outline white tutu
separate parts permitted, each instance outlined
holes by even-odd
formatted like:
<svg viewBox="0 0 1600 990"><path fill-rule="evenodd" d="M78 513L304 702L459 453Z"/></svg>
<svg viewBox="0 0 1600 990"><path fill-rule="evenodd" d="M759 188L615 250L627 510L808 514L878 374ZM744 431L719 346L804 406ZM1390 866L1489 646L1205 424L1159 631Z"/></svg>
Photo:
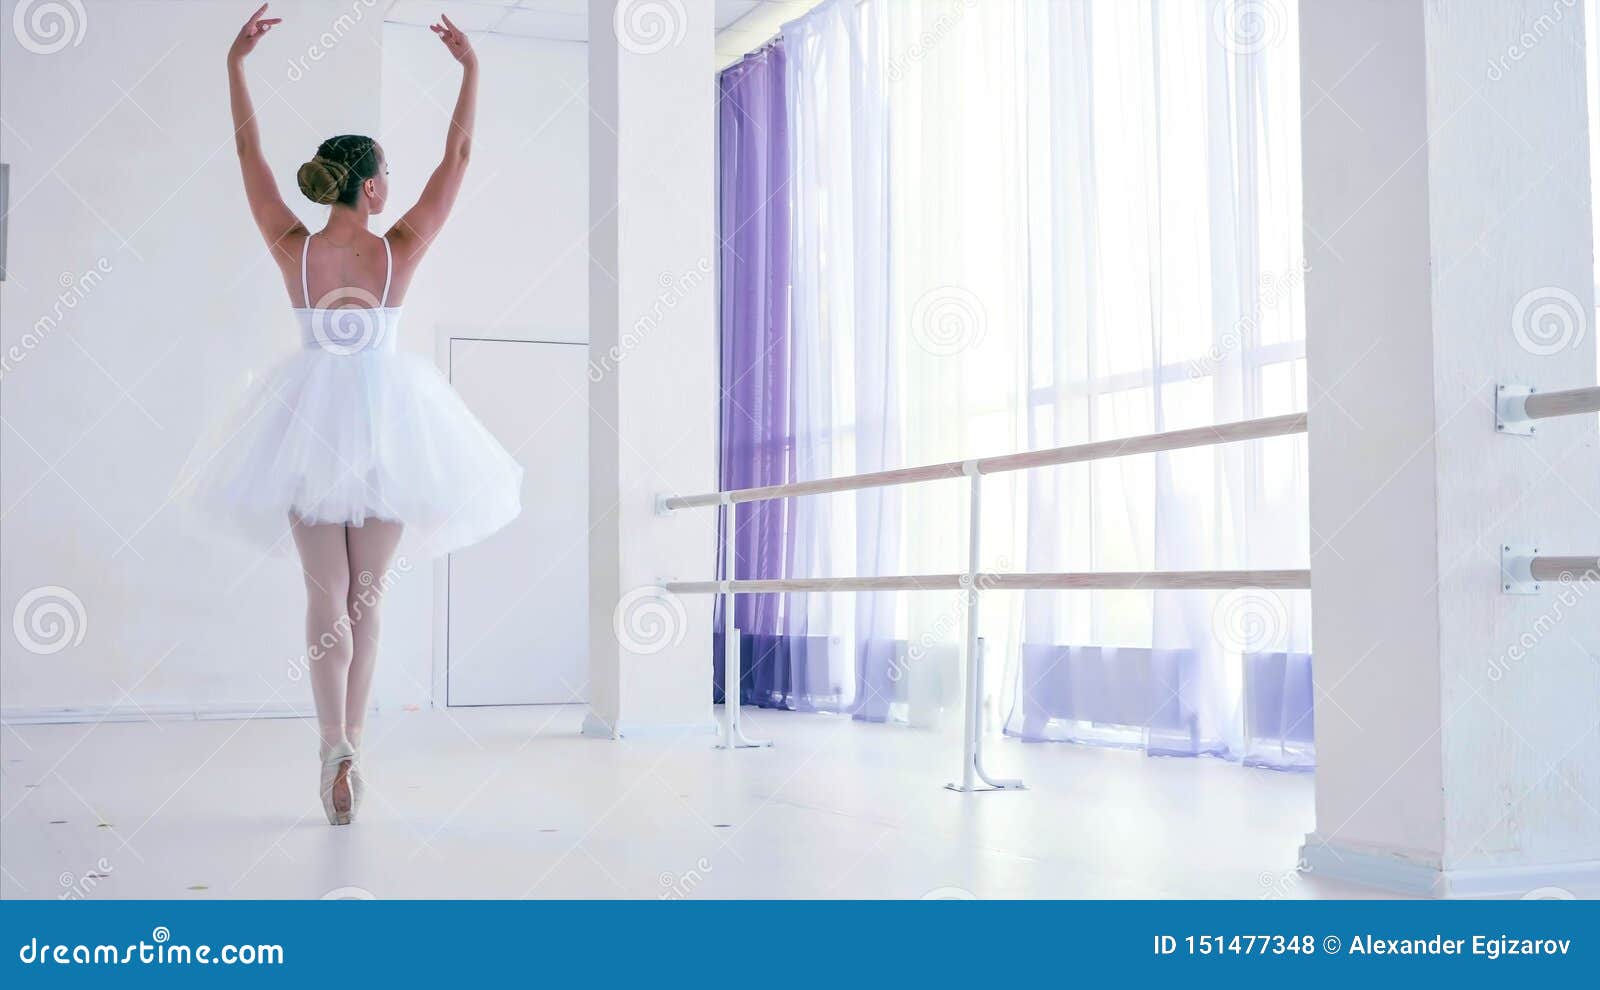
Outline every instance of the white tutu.
<svg viewBox="0 0 1600 990"><path fill-rule="evenodd" d="M258 548L292 552L290 514L311 522L358 526L370 518L404 523L399 553L413 560L437 556L479 541L519 515L523 469L473 415L431 362L395 350L399 308L363 310L299 309L303 348L257 383L237 410L197 447L180 487L199 509L230 526Z"/></svg>

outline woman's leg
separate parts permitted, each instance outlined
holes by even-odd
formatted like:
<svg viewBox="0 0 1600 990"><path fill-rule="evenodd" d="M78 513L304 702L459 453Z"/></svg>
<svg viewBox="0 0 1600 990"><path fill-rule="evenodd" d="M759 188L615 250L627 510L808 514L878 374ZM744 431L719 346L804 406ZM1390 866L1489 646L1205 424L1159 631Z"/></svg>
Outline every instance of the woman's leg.
<svg viewBox="0 0 1600 990"><path fill-rule="evenodd" d="M353 650L345 695L344 726L349 743L359 748L376 664L380 629L379 615L382 597L395 576L388 571L403 528L401 523L368 518L361 526L347 528L349 573L354 577L349 586L347 606L353 629Z"/></svg>
<svg viewBox="0 0 1600 990"><path fill-rule="evenodd" d="M292 518L292 531L300 555L307 596L306 633L308 667L324 754L345 742L345 719L347 684L352 655L350 624L347 608L350 580L344 525L313 525Z"/></svg>

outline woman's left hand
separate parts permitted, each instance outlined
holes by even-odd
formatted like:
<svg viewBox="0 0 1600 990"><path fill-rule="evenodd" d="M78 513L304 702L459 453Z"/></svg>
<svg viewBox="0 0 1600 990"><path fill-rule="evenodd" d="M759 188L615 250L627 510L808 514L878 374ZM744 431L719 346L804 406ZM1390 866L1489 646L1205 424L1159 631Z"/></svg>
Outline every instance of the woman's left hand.
<svg viewBox="0 0 1600 990"><path fill-rule="evenodd" d="M430 29L438 36L455 59L466 67L475 64L475 53L467 36L447 16L441 15L441 23L431 25Z"/></svg>

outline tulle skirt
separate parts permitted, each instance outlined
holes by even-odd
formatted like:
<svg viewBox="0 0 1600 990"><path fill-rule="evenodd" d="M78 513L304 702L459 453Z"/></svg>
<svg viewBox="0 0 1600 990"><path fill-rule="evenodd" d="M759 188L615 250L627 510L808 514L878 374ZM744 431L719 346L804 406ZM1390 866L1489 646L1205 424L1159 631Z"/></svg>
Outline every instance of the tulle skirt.
<svg viewBox="0 0 1600 990"><path fill-rule="evenodd" d="M417 355L379 350L345 354L310 347L287 359L252 387L231 415L199 442L178 485L188 502L260 549L291 553L290 516L310 522L359 526L371 518L404 523L399 553L414 561L438 556L477 542L506 525L520 513L523 469L472 413L433 365Z"/></svg>

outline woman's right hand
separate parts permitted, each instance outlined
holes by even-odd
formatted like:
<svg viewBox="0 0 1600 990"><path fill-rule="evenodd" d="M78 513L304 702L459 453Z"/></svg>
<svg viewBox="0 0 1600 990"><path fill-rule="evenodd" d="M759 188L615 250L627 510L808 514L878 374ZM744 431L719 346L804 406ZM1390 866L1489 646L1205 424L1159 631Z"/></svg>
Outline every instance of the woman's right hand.
<svg viewBox="0 0 1600 990"><path fill-rule="evenodd" d="M438 36L452 56L464 66L474 65L476 61L475 53L469 39L447 16L441 15L441 22L430 25L430 29Z"/></svg>
<svg viewBox="0 0 1600 990"><path fill-rule="evenodd" d="M282 22L282 18L264 18L263 14L268 10L268 3L263 3L259 9L254 12L244 25L229 49L228 58L230 63L242 62L244 58L252 52L261 38L273 27Z"/></svg>

